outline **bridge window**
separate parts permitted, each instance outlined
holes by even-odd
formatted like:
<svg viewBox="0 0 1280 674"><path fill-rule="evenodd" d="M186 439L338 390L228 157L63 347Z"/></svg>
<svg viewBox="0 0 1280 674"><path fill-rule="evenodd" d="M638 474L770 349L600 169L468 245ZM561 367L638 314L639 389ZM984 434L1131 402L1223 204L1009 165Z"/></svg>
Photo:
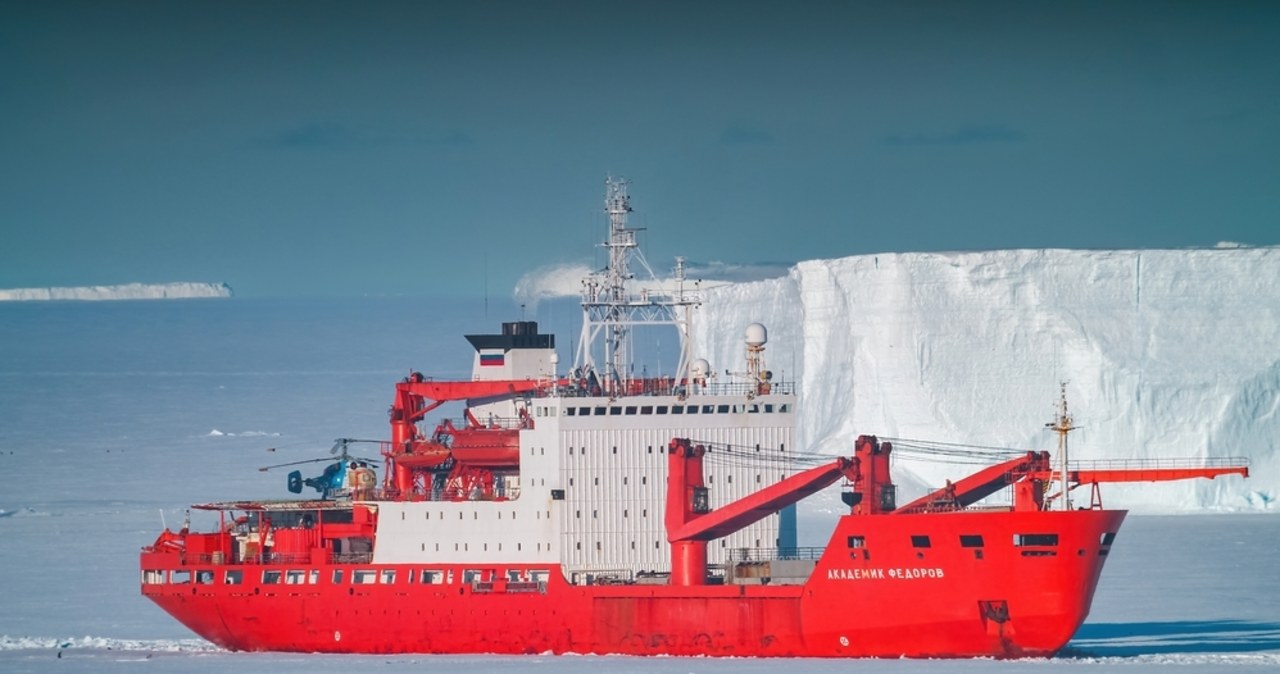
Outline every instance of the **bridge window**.
<svg viewBox="0 0 1280 674"><path fill-rule="evenodd" d="M226 584L235 585L242 584L243 580L243 572L240 570L226 570L224 578L224 583Z"/></svg>
<svg viewBox="0 0 1280 674"><path fill-rule="evenodd" d="M1100 545L1104 546L1108 546L1112 545L1116 537L1116 532L1108 532L1101 535Z"/></svg>
<svg viewBox="0 0 1280 674"><path fill-rule="evenodd" d="M640 414L645 415L651 415L653 412L653 406L641 406L640 410Z"/></svg>
<svg viewBox="0 0 1280 674"><path fill-rule="evenodd" d="M696 405L689 405L686 410L688 414L699 414L699 407Z"/></svg>
<svg viewBox="0 0 1280 674"><path fill-rule="evenodd" d="M303 584L305 581L305 571L301 570L289 570L285 572L285 584Z"/></svg>
<svg viewBox="0 0 1280 674"><path fill-rule="evenodd" d="M334 569L332 576L332 584L339 585L343 583L344 575L344 571L341 569Z"/></svg>
<svg viewBox="0 0 1280 674"><path fill-rule="evenodd" d="M625 409L625 415L635 415L637 411L637 406L627 406Z"/></svg>
<svg viewBox="0 0 1280 674"><path fill-rule="evenodd" d="M611 406L610 409L610 415L621 415L623 411L622 407L618 406Z"/></svg>
<svg viewBox="0 0 1280 674"><path fill-rule="evenodd" d="M277 570L263 570L262 584L278 584L281 580L281 571Z"/></svg>
<svg viewBox="0 0 1280 674"><path fill-rule="evenodd" d="M984 541L982 535L960 535L960 543L962 547L971 548L979 548L984 547Z"/></svg>
<svg viewBox="0 0 1280 674"><path fill-rule="evenodd" d="M656 413L660 415L664 415L668 413L668 406L662 405L656 407Z"/></svg>
<svg viewBox="0 0 1280 674"><path fill-rule="evenodd" d="M396 573L395 570L389 569L384 569L381 573L381 582L384 584L393 584L395 581L395 577Z"/></svg>
<svg viewBox="0 0 1280 674"><path fill-rule="evenodd" d="M606 413L606 408L602 406L594 407L594 414L597 416L604 416Z"/></svg>
<svg viewBox="0 0 1280 674"><path fill-rule="evenodd" d="M725 414L729 413L730 407L726 404L718 405L717 412L721 414Z"/></svg>
<svg viewBox="0 0 1280 674"><path fill-rule="evenodd" d="M423 570L421 573L421 582L424 584L443 584L445 581L445 575L443 571L437 570Z"/></svg>
<svg viewBox="0 0 1280 674"><path fill-rule="evenodd" d="M684 407L679 405L671 406L671 413L677 415L684 413Z"/></svg>
<svg viewBox="0 0 1280 674"><path fill-rule="evenodd" d="M930 548L931 544L930 537L926 535L912 535L911 539L913 547L920 548Z"/></svg>
<svg viewBox="0 0 1280 674"><path fill-rule="evenodd" d="M862 548L866 547L865 536L847 536L847 548Z"/></svg>
<svg viewBox="0 0 1280 674"><path fill-rule="evenodd" d="M353 571L352 578L354 584L375 584L377 581L378 574L377 570L361 569Z"/></svg>

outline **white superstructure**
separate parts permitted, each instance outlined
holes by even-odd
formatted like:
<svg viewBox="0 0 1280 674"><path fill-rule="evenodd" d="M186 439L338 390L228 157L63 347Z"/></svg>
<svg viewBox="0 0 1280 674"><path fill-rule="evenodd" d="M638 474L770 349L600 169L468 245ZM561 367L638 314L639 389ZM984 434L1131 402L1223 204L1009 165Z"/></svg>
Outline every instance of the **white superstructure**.
<svg viewBox="0 0 1280 674"><path fill-rule="evenodd" d="M478 429L519 429L518 471L512 465L495 477L498 497L490 499L380 501L374 561L390 563L497 563L560 564L567 578L576 583L609 582L669 571L671 556L664 523L667 491L668 443L675 436L715 445L705 459L711 508L748 495L793 474L795 398L792 384L776 381L764 366L765 328L759 324L745 325L744 360L717 382L709 363L691 352L688 334L698 295L685 291L682 261L677 261L675 290L666 290L649 274L649 288L639 288L628 262L642 258L625 217L631 209L624 181L607 182L606 209L610 220L609 267L584 281L582 338L570 370L558 373L554 336L539 334L535 322L506 323L501 334L467 336L476 350L472 381L536 380L547 384L532 391L501 393L467 401L467 422ZM674 325L681 342L681 359L674 377L636 377L630 358L635 327L653 325ZM707 561L719 564L745 549L794 547L794 513L788 509L711 544Z"/></svg>

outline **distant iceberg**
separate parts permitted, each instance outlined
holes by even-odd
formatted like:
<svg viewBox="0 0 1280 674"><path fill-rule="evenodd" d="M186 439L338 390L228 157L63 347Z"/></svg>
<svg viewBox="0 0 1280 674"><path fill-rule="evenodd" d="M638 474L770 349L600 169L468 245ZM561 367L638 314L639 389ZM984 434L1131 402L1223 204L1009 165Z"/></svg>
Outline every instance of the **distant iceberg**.
<svg viewBox="0 0 1280 674"><path fill-rule="evenodd" d="M209 283L180 282L163 284L148 284L136 283L102 286L0 289L0 301L100 300L190 299L195 298L229 298L233 295L231 287L224 283Z"/></svg>

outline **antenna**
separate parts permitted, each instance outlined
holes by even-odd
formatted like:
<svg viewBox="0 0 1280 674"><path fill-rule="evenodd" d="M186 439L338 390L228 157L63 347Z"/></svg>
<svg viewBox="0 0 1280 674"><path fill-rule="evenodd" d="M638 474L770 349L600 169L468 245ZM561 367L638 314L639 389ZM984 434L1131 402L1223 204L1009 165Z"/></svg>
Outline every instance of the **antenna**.
<svg viewBox="0 0 1280 674"><path fill-rule="evenodd" d="M583 313L582 330L575 357L575 368L596 369L594 350L598 341L602 346L602 358L599 367L605 386L620 390L635 373L632 350L632 331L635 326L672 325L677 327L681 341L681 355L675 378L677 383L686 377L689 364L689 310L701 303L697 294L685 291L683 259L677 261L677 290L673 292L663 289L638 247L636 235L641 229L628 226L627 219L632 210L627 189L627 181L609 176L606 180L605 209L609 222L609 239L600 245L607 250L608 266L583 279L581 292ZM641 288L637 294L631 287L636 279L630 267L633 262L639 265L656 288Z"/></svg>
<svg viewBox="0 0 1280 674"><path fill-rule="evenodd" d="M1069 492L1068 447L1067 437L1070 431L1079 427L1072 425L1073 421L1069 413L1065 389L1068 382L1062 381L1060 385L1060 399L1055 421L1044 425L1059 435L1058 458L1058 477L1060 482L1061 510L1071 510L1071 505Z"/></svg>

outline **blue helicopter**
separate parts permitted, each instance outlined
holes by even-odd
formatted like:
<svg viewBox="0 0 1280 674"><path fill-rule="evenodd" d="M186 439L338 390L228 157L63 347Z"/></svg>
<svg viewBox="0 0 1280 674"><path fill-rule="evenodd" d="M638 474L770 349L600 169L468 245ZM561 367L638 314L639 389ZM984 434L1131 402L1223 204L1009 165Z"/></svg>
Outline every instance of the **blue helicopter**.
<svg viewBox="0 0 1280 674"><path fill-rule="evenodd" d="M336 496L350 494L353 488L373 487L373 474L372 467L379 465L377 460L349 455L348 444L355 443L379 443L382 441L347 438L338 438L330 451L330 455L336 455L336 461L332 458L322 458L292 462L263 467L258 470L263 472L282 467L332 461L319 476L304 478L300 470L291 471L287 477L287 487L290 492L296 494L302 493L304 487L311 487L321 494L321 498L326 500Z"/></svg>

